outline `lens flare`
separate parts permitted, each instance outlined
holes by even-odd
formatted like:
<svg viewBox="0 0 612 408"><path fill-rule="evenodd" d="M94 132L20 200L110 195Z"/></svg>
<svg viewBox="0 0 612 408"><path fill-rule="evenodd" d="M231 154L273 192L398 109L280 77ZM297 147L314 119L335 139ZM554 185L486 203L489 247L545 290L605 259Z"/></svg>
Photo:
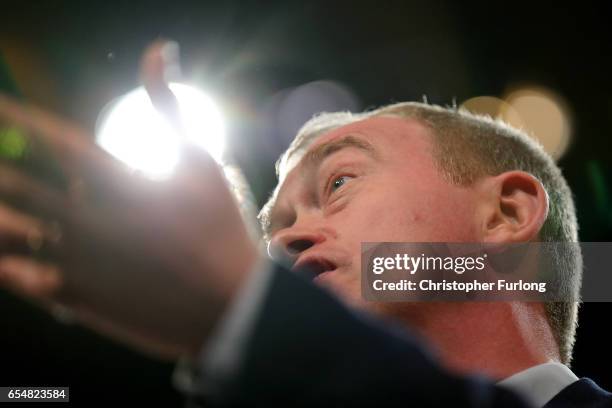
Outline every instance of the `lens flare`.
<svg viewBox="0 0 612 408"><path fill-rule="evenodd" d="M163 115L155 109L144 88L140 87L114 101L103 111L98 121L96 140L100 146L120 161L154 179L164 179L171 175L180 159L181 145L187 140L207 150L215 160L221 161L225 147L225 131L222 115L211 98L196 88L185 84L171 83L170 88L177 97L184 135L178 135L176 130Z"/></svg>

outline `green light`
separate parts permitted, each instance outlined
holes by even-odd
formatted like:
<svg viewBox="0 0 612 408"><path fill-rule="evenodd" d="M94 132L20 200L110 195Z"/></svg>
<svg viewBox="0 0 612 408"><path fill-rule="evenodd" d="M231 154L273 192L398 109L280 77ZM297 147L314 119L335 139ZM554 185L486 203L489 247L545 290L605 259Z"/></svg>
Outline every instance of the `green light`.
<svg viewBox="0 0 612 408"><path fill-rule="evenodd" d="M22 131L14 127L0 130L0 155L1 157L14 160L22 158L25 154L27 149L27 139Z"/></svg>
<svg viewBox="0 0 612 408"><path fill-rule="evenodd" d="M606 185L605 175L600 163L596 161L588 161L587 166L588 172L590 176L591 185L593 190L595 204L597 209L603 217L607 220L609 224L612 224L612 213L610 205L610 195Z"/></svg>

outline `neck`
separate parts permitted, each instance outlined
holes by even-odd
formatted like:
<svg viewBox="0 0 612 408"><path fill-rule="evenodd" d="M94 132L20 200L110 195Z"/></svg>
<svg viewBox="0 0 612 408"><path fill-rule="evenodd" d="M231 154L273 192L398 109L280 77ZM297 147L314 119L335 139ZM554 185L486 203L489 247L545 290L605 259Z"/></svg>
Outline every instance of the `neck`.
<svg viewBox="0 0 612 408"><path fill-rule="evenodd" d="M539 303L504 302L468 302L464 303L423 303L409 306L401 312L402 320L406 322L410 328L420 334L439 356L443 365L452 371L462 374L484 374L495 380L500 380L533 366L552 361L559 361L559 351L551 329L545 316L543 304Z"/></svg>

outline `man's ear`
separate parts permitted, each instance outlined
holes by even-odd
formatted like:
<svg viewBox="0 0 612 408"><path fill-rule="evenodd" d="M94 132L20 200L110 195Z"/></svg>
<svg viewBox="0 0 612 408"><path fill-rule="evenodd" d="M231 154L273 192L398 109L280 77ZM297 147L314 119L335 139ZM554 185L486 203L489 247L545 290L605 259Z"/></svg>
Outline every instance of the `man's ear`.
<svg viewBox="0 0 612 408"><path fill-rule="evenodd" d="M482 213L483 242L501 243L524 242L530 241L536 238L547 217L549 209L549 197L541 182L531 174L521 171L509 171L496 176L490 177L481 185L485 198L482 209Z"/></svg>

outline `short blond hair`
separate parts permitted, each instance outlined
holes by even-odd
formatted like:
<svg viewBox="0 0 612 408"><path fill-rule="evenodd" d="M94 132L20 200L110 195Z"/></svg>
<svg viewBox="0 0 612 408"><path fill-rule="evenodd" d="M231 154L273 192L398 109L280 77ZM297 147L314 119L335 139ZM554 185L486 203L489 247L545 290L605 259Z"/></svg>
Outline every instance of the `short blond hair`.
<svg viewBox="0 0 612 408"><path fill-rule="evenodd" d="M578 226L572 194L559 168L538 142L522 131L490 117L477 115L461 109L443 107L414 102L391 104L375 110L356 114L347 112L323 113L314 117L303 126L292 143L275 165L280 180L290 168L290 160L298 153L305 150L317 137L334 129L375 116L394 116L418 120L431 130L434 162L446 180L457 185L469 185L484 176L494 176L507 171L518 170L528 172L540 181L549 197L549 213L541 229L539 238L543 242L578 242ZM570 365L576 330L583 265L579 246L560 246L561 250L551 257L551 270L556 271L554 285L558 297L569 301L545 303L546 314L559 348L561 362ZM266 234L270 221L269 214L279 187L260 212L259 218Z"/></svg>

